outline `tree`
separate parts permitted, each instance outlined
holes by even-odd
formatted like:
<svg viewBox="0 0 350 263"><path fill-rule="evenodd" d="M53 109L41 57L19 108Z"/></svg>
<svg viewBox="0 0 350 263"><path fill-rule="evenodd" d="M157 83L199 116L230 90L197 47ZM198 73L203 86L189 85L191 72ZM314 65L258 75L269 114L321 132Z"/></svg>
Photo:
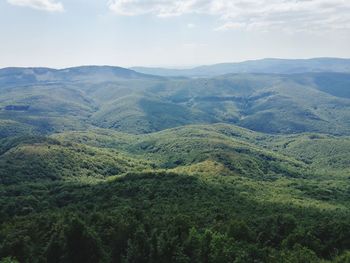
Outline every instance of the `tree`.
<svg viewBox="0 0 350 263"><path fill-rule="evenodd" d="M46 259L48 263L61 263L63 258L64 258L65 252L65 244L66 242L61 232L59 232L53 234L49 242L46 252Z"/></svg>
<svg viewBox="0 0 350 263"><path fill-rule="evenodd" d="M346 252L339 256L335 258L334 263L350 263L350 251L346 251Z"/></svg>
<svg viewBox="0 0 350 263"><path fill-rule="evenodd" d="M246 241L248 242L253 240L253 237L254 235L252 231L247 225L244 221L236 220L232 220L228 228L228 236L238 241Z"/></svg>
<svg viewBox="0 0 350 263"><path fill-rule="evenodd" d="M68 262L74 263L78 262L91 263L95 263L104 262L105 256L101 245L99 241L93 232L85 226L85 224L79 219L73 218L66 232L66 242L67 256Z"/></svg>
<svg viewBox="0 0 350 263"><path fill-rule="evenodd" d="M144 230L143 229L139 229L135 234L133 238L128 240L127 254L126 252L125 262L130 263L144 263L148 262L150 251L148 244L149 244L147 236Z"/></svg>
<svg viewBox="0 0 350 263"><path fill-rule="evenodd" d="M318 263L321 261L320 260L313 251L298 244L293 247L293 250L283 251L282 251L279 259L280 261L278 262L293 263Z"/></svg>
<svg viewBox="0 0 350 263"><path fill-rule="evenodd" d="M1 258L0 263L19 263L19 262L11 257L7 257L2 259Z"/></svg>

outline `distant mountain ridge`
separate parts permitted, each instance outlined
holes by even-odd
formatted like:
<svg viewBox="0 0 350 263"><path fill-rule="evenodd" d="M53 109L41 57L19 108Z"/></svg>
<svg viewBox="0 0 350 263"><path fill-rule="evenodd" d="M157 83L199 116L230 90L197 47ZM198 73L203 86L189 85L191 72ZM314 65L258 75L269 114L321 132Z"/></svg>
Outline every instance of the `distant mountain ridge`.
<svg viewBox="0 0 350 263"><path fill-rule="evenodd" d="M150 79L159 77L149 75L141 73L125 68L113 66L80 66L78 67L74 67L62 69L58 69L39 67L31 67L27 68L23 67L12 67L0 69L0 84L11 84L12 82L17 85L20 84L32 84L38 82L50 82L73 81L89 81L98 82L108 80L117 80L121 78L126 79L138 79L143 78Z"/></svg>
<svg viewBox="0 0 350 263"><path fill-rule="evenodd" d="M73 68L61 69L39 68L10 68L0 69L0 118L3 122L0 134L11 134L13 126L21 126L20 132L31 129L44 134L66 130L81 130L92 126L136 134L150 133L184 125L197 124L229 123L260 132L286 134L308 132L316 132L340 135L350 135L350 73L328 72L306 72L290 74L262 73L234 73L211 77L168 77L139 73L130 69L108 66L83 66ZM328 59L323 66L322 62L313 61L314 65L324 68L332 64ZM262 62L257 61L256 65Z"/></svg>
<svg viewBox="0 0 350 263"><path fill-rule="evenodd" d="M338 58L323 58L301 59L287 59L265 58L267 59L255 60L233 63L223 63L196 67L189 69L154 68L150 67L132 67L131 69L141 73L163 76L175 76L198 77L215 76L233 73L256 73L279 74L311 73L314 72L329 72L350 73L350 59Z"/></svg>
<svg viewBox="0 0 350 263"><path fill-rule="evenodd" d="M229 74L253 73L262 74L287 74L310 73L320 73L324 72L337 73L350 73L350 59L342 58L323 58L301 59L288 59L266 58L264 59L230 63L222 63L210 65L205 65L187 69L181 69L154 67L135 67L127 68L116 66L102 66L92 65L72 67L59 69L44 67L8 67L0 69L0 85L5 78L7 82L12 79L15 83L22 82L31 82L60 81L76 79L80 81L89 76L89 80L95 78L102 77L105 79L122 78L126 79L143 78L180 77L210 77Z"/></svg>

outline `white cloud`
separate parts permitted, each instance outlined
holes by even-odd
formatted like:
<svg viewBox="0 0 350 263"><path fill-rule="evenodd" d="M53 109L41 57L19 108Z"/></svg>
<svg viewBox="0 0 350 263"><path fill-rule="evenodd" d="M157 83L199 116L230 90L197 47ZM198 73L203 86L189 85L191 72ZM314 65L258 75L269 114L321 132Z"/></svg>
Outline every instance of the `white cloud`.
<svg viewBox="0 0 350 263"><path fill-rule="evenodd" d="M28 7L35 9L48 11L53 12L59 12L64 11L64 8L62 3L60 2L56 2L52 0L7 0L7 2L13 5L19 6Z"/></svg>
<svg viewBox="0 0 350 263"><path fill-rule="evenodd" d="M173 16L177 16L182 15L188 13L208 13L211 9L215 10L218 1L208 0L110 0L108 4L109 8L116 13L122 15L130 15L128 16L147 14L152 14L161 17Z"/></svg>
<svg viewBox="0 0 350 263"><path fill-rule="evenodd" d="M141 15L152 15L161 17L178 16L188 14L202 14L216 16L221 24L216 30L244 29L253 30L269 29L270 30L274 29L290 31L316 31L340 29L350 29L350 0L110 0L108 4L110 9L117 14L130 16Z"/></svg>

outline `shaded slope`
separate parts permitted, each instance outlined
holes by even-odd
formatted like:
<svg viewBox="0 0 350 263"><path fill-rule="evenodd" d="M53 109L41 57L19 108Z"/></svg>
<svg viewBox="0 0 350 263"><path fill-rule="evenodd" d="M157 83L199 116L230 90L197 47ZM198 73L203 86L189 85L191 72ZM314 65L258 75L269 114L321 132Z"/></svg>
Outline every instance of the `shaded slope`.
<svg viewBox="0 0 350 263"><path fill-rule="evenodd" d="M193 110L184 106L160 100L146 95L140 95L126 96L109 103L101 107L99 111L93 115L92 119L94 124L99 127L110 128L124 132L135 133L148 133L178 126L194 123L201 123L210 122L210 117L198 110Z"/></svg>

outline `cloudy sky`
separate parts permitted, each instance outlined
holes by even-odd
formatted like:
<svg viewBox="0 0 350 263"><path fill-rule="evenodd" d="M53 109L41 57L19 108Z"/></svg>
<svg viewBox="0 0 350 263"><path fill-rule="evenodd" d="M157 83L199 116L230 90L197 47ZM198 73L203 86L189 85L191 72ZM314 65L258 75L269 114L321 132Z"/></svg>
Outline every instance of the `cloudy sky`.
<svg viewBox="0 0 350 263"><path fill-rule="evenodd" d="M64 67L89 64L100 65L139 66L189 66L214 63L239 61L269 57L288 58L333 57L350 57L350 0L0 0L0 67L15 66L37 66Z"/></svg>

